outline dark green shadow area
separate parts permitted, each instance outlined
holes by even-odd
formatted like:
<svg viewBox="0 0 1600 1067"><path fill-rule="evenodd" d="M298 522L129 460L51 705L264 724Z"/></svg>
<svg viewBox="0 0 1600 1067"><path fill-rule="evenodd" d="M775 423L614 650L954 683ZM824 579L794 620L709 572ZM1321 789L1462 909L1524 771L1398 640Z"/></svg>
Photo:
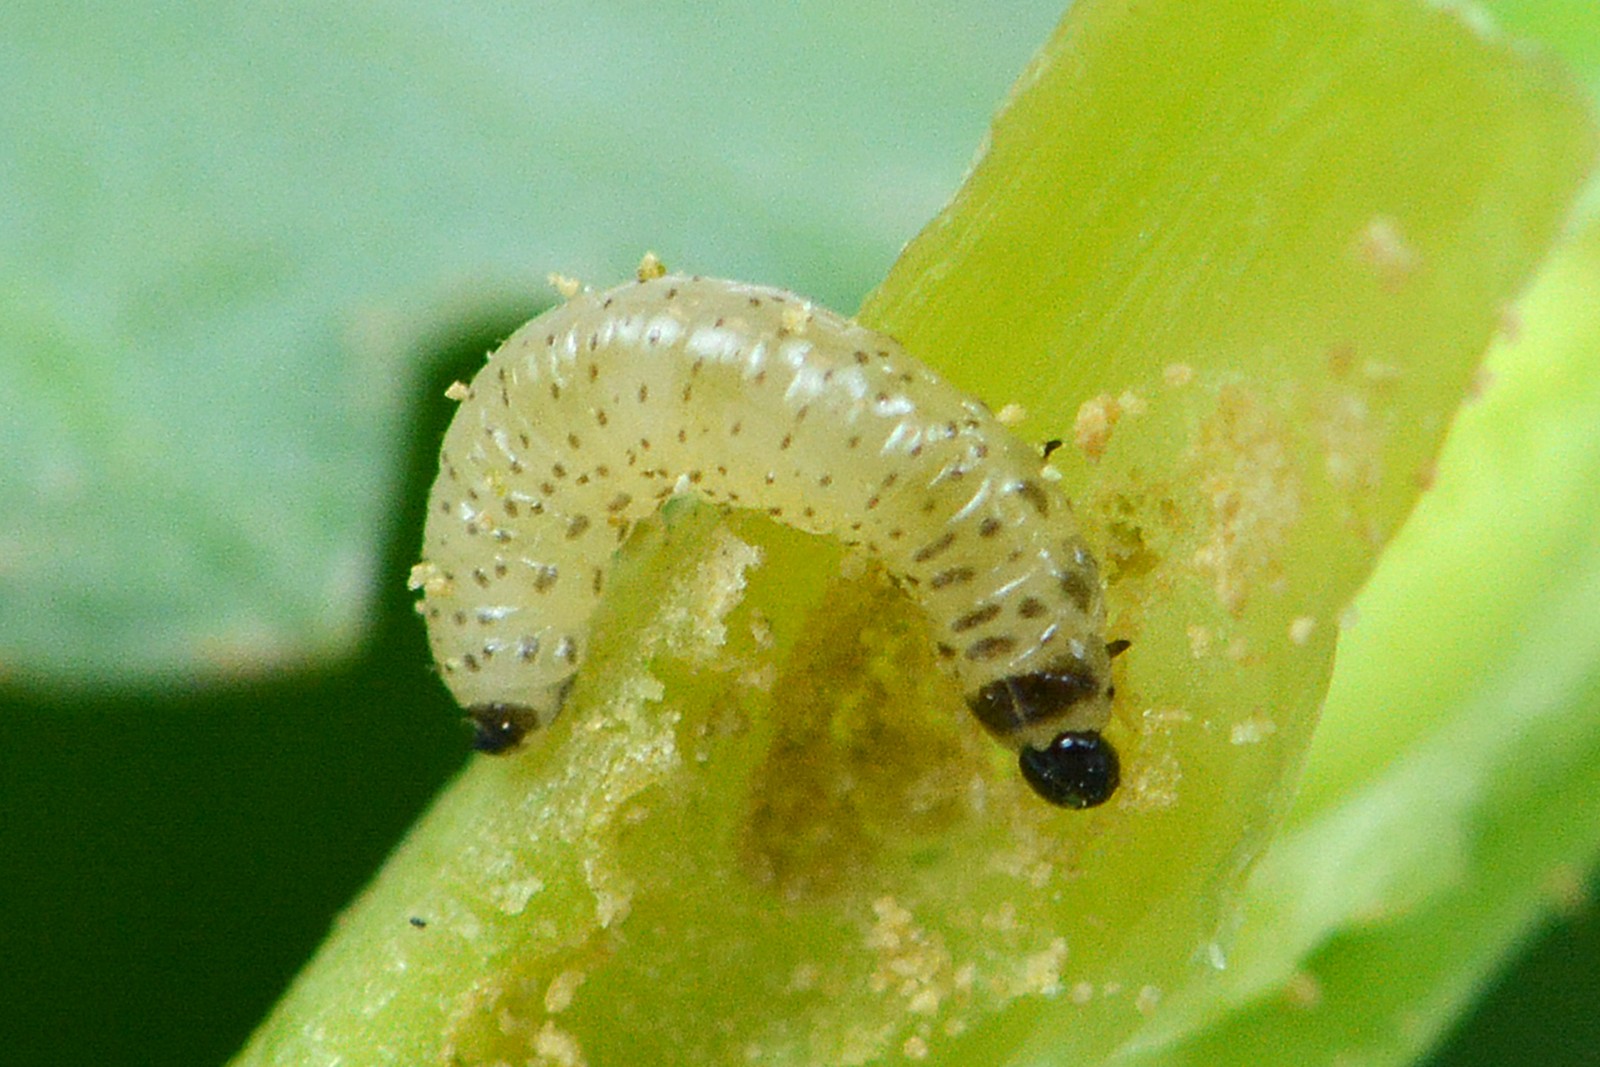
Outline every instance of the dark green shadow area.
<svg viewBox="0 0 1600 1067"><path fill-rule="evenodd" d="M1499 1067L1521 1063L1579 1067L1600 1062L1600 918L1592 902L1600 896L1600 872L1590 872L1584 893L1587 903L1551 927L1540 931L1458 1024L1429 1062L1429 1067Z"/></svg>
<svg viewBox="0 0 1600 1067"><path fill-rule="evenodd" d="M531 307L452 331L453 340L437 345L413 401L401 484L381 557L374 627L362 651L348 664L232 687L67 700L36 692L0 691L0 1039L6 1065L215 1064L234 1054L326 934L329 925L466 757L468 735L449 696L431 676L431 658L404 579L417 554L427 491L437 470L437 444L456 405L442 396L448 382L471 375L490 348L538 309Z"/></svg>

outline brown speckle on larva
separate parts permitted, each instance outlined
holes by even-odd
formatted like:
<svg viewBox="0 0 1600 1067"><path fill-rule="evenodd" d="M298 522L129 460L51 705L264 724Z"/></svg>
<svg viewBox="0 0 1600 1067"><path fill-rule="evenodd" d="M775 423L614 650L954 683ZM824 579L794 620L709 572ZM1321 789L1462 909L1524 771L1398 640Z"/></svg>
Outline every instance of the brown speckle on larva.
<svg viewBox="0 0 1600 1067"><path fill-rule="evenodd" d="M1116 754L1099 734L1109 719L1112 692L1100 580L1059 491L1039 478L1038 451L1016 439L988 411L937 379L891 340L781 290L663 274L646 260L636 282L599 294L561 283L569 301L513 334L480 371L495 387L451 389L462 402L446 438L425 532L424 557L409 579L422 592L432 648L445 680L477 726L480 749L504 752L556 715L584 658L585 638L617 544L616 538L586 536L594 525L611 525L620 537L674 494L694 493L723 505L753 508L810 533L834 535L877 557L931 619L941 661L963 687L973 713L996 738L1019 752L1023 777L1047 801L1084 808L1105 801L1117 786Z"/></svg>

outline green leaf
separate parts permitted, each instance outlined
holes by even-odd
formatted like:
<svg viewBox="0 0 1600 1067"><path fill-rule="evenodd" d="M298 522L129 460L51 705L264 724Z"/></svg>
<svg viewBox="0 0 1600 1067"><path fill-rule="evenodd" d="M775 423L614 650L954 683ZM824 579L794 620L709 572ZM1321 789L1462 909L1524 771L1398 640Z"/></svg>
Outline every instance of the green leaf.
<svg viewBox="0 0 1600 1067"><path fill-rule="evenodd" d="M854 299L946 193L992 99L1053 17L1054 4L1037 0L975 36L984 4L955 5L937 22L882 9L890 34L861 12L820 24L817 8L719 3L603 9L463 2L122 5L20 2L0 18L0 376L0 502L0 678L53 691L175 684L267 672L348 652L366 626L404 410L425 347L458 326L535 311L548 271L620 278L649 246L683 268L796 284L833 303ZM874 110L858 106L863 84L878 90Z"/></svg>
<svg viewBox="0 0 1600 1067"><path fill-rule="evenodd" d="M1429 1044L1511 947L1548 914L1574 905L1586 873L1600 856L1600 591L1599 498L1600 440L1600 226L1564 245L1516 310L1514 334L1489 356L1484 398L1464 411L1439 462L1438 478L1358 601L1359 623L1346 635L1324 719L1287 832L1270 848L1248 887L1235 966L1203 1010L1226 1021L1183 1020L1199 1030L1178 1056L1169 1051L1148 1062L1212 1064L1261 1062L1242 1051L1269 1040L1277 1055L1296 1062L1322 1062L1350 1044L1353 1018L1361 1020L1363 1063L1405 1063Z"/></svg>
<svg viewBox="0 0 1600 1067"><path fill-rule="evenodd" d="M861 314L993 405L1025 405L1024 435L1074 440L1056 459L1110 578L1111 633L1135 642L1121 664L1114 734L1131 773L1113 805L1074 817L1043 809L962 714L904 597L824 545L752 518L673 508L622 557L568 714L523 757L475 761L416 829L236 1062L858 1062L903 1057L948 1063L1084 1063L1105 1059L1144 1023L1203 1025L1218 1002L1209 971L1284 932L1272 918L1228 948L1244 874L1282 816L1323 698L1342 610L1427 481L1453 411L1508 303L1543 256L1589 164L1593 145L1581 107L1558 75L1430 5L1372 0L1265 5L1080 2L1018 84L984 157L953 205L912 245Z"/></svg>

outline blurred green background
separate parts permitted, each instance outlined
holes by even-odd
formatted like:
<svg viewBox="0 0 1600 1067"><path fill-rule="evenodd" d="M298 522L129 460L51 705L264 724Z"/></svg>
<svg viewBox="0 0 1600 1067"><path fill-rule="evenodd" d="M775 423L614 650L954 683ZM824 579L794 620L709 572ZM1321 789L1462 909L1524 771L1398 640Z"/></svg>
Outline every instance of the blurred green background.
<svg viewBox="0 0 1600 1067"><path fill-rule="evenodd" d="M205 503L181 498L134 515L109 483L90 513L57 515L62 548L44 567L83 565L82 586L0 587L0 864L0 1061L8 1063L218 1063L234 1052L466 751L453 703L429 675L426 646L404 587L448 404L441 392L546 298L541 276L554 268L602 281L623 277L646 245L675 265L790 284L839 307L852 308L957 183L1004 92L1061 14L1055 3L945 4L935 24L921 7L897 0L875 5L810 3L780 12L725 5L621 5L580 13L556 5L276 4L243 13L219 4L112 15L93 5L13 4L0 17L0 307L0 396L18 416L0 431L0 500L31 500L15 468L84 439L75 419L107 419L113 455L146 471L217 462L217 495L252 498L260 529L235 531L248 550L286 526L370 546L340 574L307 576L305 559L163 565L206 541ZM1517 960L1434 1058L1436 1064L1593 1063L1600 1039L1600 929L1582 906ZM174 658L163 625L232 613L253 587L281 590L271 618L242 618L236 631L282 653L256 660L223 646L201 677ZM1545 39L1585 73L1600 70L1600 19L1588 3L1491 5L1510 26ZM358 454L373 434L395 443L385 460L327 472L327 498L308 514L286 513L273 495L316 440ZM93 588L123 584L92 546L103 539L150 547L132 606ZM256 389L342 400L307 424L293 404L257 424L241 422ZM203 456L186 440L123 451L165 431L167 411L190 412ZM74 641L59 617L104 611L106 645ZM0 529L0 578L30 566L7 517ZM334 378L327 354L347 344L371 355L351 381ZM131 365L92 353L123 335L137 339Z"/></svg>

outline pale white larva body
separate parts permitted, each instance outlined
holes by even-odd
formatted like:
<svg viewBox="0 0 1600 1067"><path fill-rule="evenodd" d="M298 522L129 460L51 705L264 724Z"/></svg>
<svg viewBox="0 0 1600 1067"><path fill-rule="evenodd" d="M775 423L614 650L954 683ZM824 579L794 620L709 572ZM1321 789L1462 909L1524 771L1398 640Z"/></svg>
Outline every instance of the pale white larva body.
<svg viewBox="0 0 1600 1067"><path fill-rule="evenodd" d="M807 532L831 535L877 556L928 614L942 661L961 683L970 707L992 734L1019 751L1029 784L1053 802L1082 808L1102 801L1116 788L1116 754L1098 735L1109 716L1111 689L1100 580L1063 497L1038 477L1040 457L891 340L782 290L710 279L665 276L579 296L525 325L496 351L465 392L441 451L441 472L430 497L422 560L413 573L435 658L452 693L478 724L480 749L500 752L555 716L586 653L590 623L618 546L635 523L677 493L691 492L722 505L754 509Z"/></svg>

